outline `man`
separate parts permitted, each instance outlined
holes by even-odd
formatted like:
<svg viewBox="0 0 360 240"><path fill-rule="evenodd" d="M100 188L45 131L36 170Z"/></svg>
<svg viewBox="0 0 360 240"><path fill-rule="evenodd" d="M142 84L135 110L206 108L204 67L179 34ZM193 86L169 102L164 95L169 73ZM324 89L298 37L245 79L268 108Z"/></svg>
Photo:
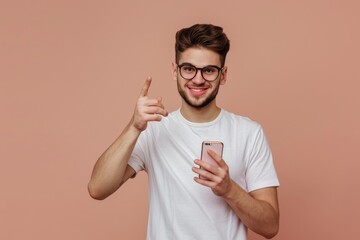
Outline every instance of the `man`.
<svg viewBox="0 0 360 240"><path fill-rule="evenodd" d="M143 87L130 122L121 134L97 161L88 187L90 195L96 199L104 199L115 191L130 178L135 176L137 171L146 170L149 178L149 213L147 238L152 240L191 239L221 240L226 239L247 239L247 228L267 238L271 238L277 234L279 226L279 210L277 196L278 181L273 164L271 153L261 126L247 118L235 115L217 106L216 97L220 86L226 83L227 78L226 55L229 49L229 41L221 27L204 24L199 24L180 30L176 35L176 60L172 67L173 77L176 82L182 101L180 109L169 114L165 109L160 98L148 98L148 92L152 78L147 78ZM207 152L214 159L215 165L200 160L201 143L206 140L222 141L224 145L223 158L212 151Z"/></svg>

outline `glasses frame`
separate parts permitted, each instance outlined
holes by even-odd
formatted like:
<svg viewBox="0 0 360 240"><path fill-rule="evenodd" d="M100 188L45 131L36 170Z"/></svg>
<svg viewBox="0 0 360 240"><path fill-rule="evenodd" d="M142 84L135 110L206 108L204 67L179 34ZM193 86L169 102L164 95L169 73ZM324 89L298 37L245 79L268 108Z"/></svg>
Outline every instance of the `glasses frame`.
<svg viewBox="0 0 360 240"><path fill-rule="evenodd" d="M217 80L221 73L222 73L223 67L219 67L215 65L208 65L201 68L198 68L191 64L187 63L182 63L181 65L177 64L177 67L179 71L181 77L185 79L185 80L189 80L189 81L195 78L198 73L198 71L200 71L202 78L207 81L210 82ZM204 77L203 72L204 68L205 69L209 67L212 67L217 69L218 70L218 74L215 79L211 80L208 80ZM181 68L183 67L186 66L193 67L196 71L195 75L191 78L187 78L183 76L181 72Z"/></svg>

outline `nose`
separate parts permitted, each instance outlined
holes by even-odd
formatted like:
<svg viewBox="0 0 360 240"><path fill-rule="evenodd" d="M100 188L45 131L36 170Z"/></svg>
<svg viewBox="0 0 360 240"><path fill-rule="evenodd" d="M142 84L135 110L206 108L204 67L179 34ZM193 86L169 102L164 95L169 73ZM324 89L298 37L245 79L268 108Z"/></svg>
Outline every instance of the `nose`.
<svg viewBox="0 0 360 240"><path fill-rule="evenodd" d="M191 81L194 83L199 85L205 82L206 81L203 77L201 73L201 69L196 69L196 73L195 76Z"/></svg>

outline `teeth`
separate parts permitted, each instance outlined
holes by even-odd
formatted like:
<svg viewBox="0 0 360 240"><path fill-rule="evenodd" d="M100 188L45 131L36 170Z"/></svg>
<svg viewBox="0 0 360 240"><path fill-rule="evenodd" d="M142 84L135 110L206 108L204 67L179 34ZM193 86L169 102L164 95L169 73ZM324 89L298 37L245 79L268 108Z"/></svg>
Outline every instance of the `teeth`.
<svg viewBox="0 0 360 240"><path fill-rule="evenodd" d="M199 92L203 90L204 89L192 89L192 91Z"/></svg>

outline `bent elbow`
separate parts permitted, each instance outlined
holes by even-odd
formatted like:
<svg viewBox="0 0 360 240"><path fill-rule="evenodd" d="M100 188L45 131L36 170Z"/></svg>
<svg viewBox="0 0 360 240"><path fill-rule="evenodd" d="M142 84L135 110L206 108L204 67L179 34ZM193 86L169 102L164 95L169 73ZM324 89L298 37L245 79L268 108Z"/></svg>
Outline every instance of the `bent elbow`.
<svg viewBox="0 0 360 240"><path fill-rule="evenodd" d="M272 230L267 233L263 235L266 239L270 239L274 238L278 233L279 231L279 225L275 226L274 226Z"/></svg>
<svg viewBox="0 0 360 240"><path fill-rule="evenodd" d="M96 200L104 200L107 196L101 193L101 191L100 191L90 183L89 183L87 188L88 190L88 192L91 197Z"/></svg>
<svg viewBox="0 0 360 240"><path fill-rule="evenodd" d="M278 233L273 233L263 236L267 239L270 239L274 238L277 234Z"/></svg>

